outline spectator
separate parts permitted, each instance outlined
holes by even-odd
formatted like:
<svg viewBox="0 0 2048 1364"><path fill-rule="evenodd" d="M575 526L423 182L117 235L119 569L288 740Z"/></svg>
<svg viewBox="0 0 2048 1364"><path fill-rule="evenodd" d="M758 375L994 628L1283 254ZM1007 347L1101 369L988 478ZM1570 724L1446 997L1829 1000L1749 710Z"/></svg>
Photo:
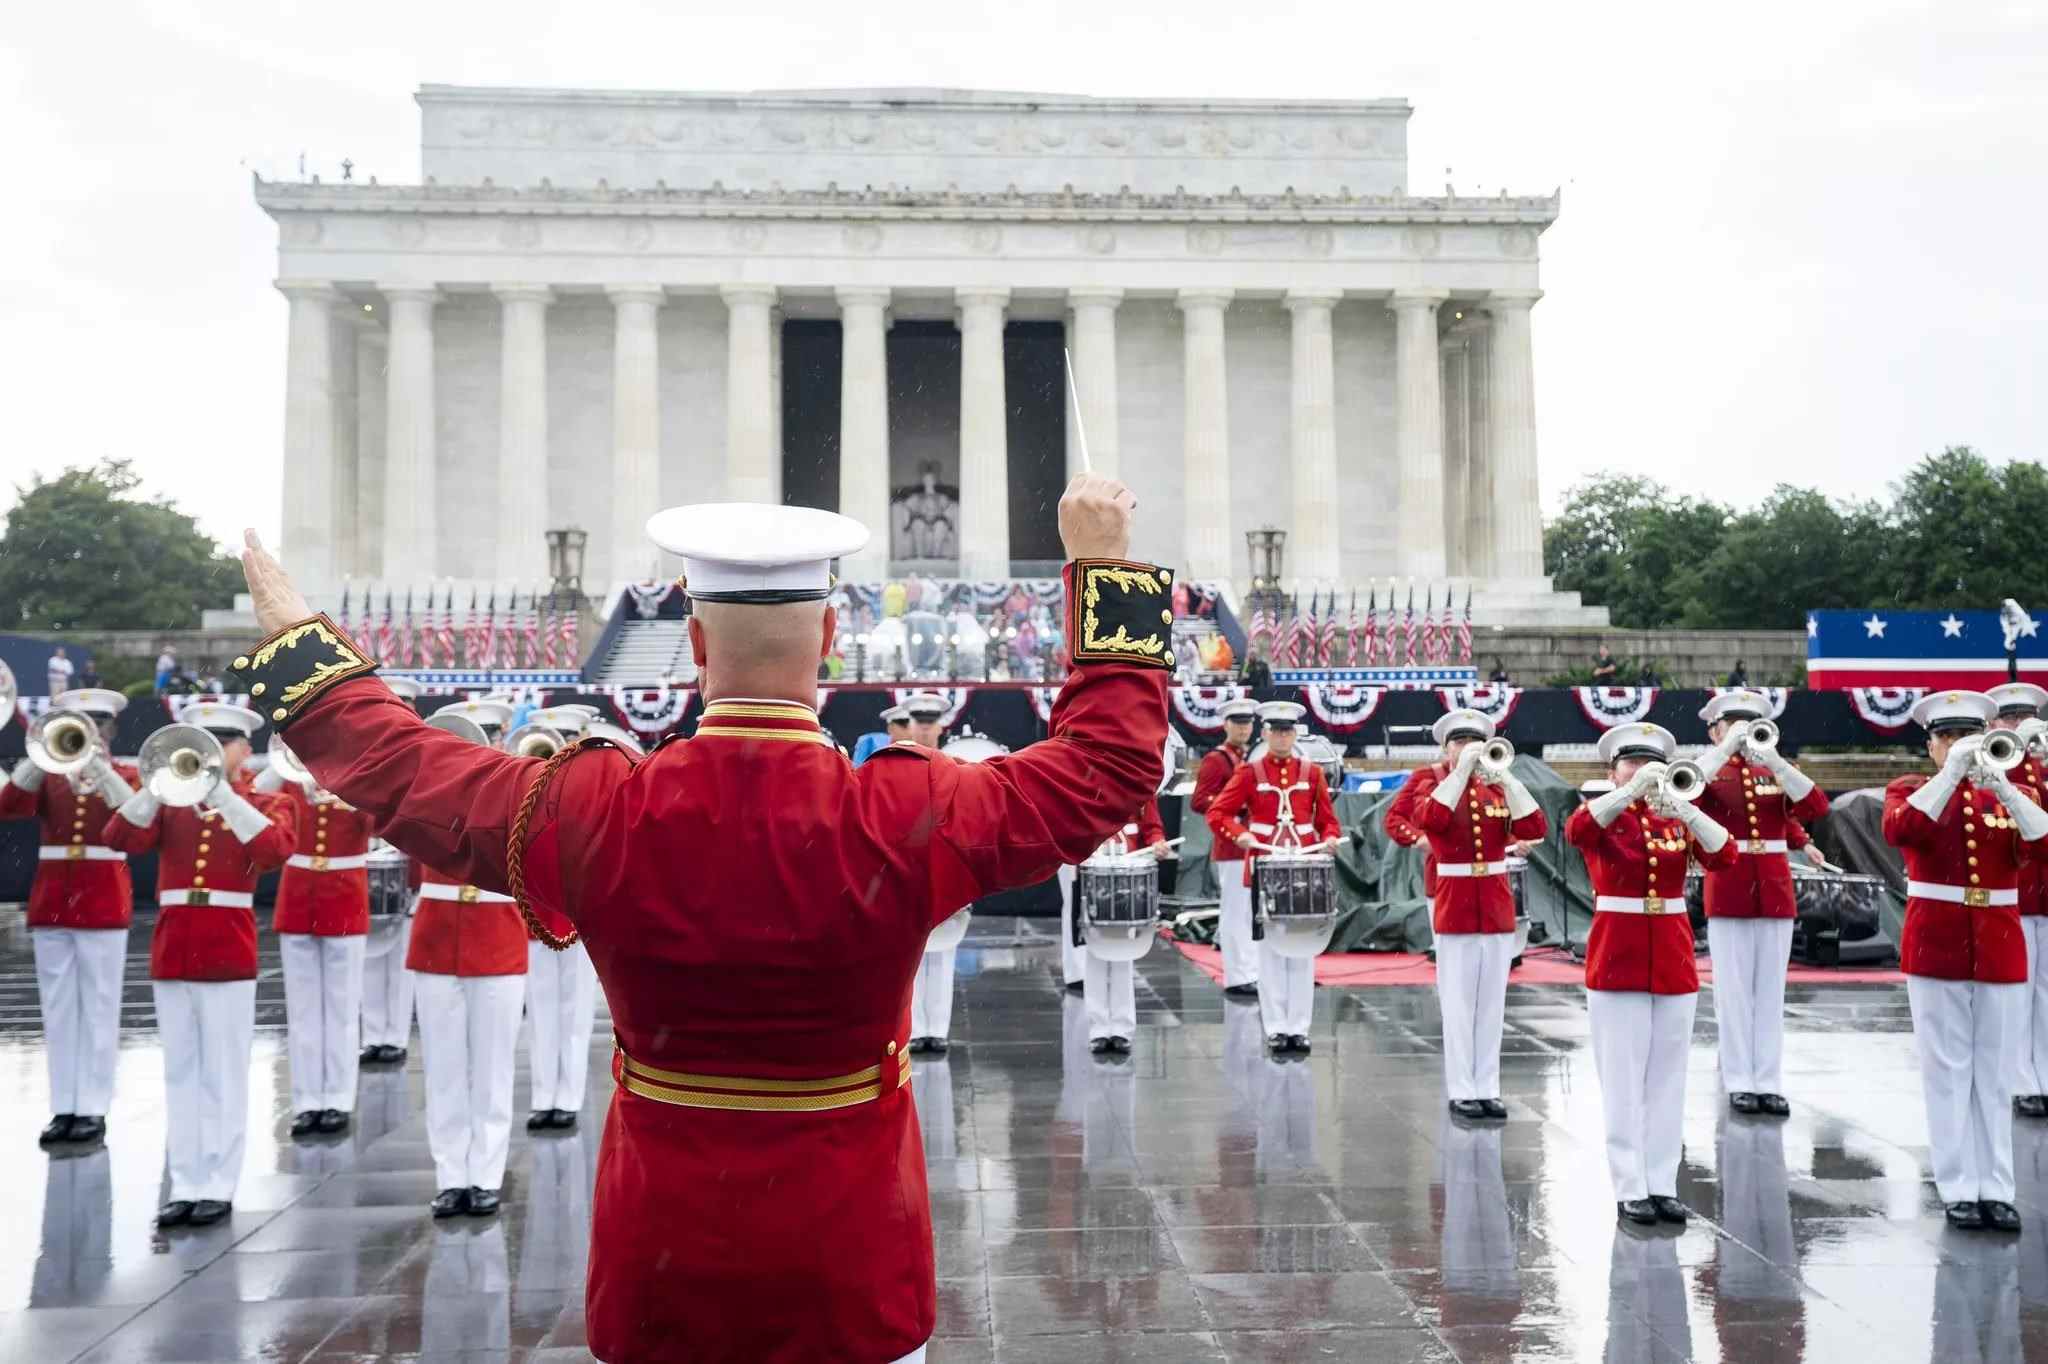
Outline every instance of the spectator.
<svg viewBox="0 0 2048 1364"><path fill-rule="evenodd" d="M1505 667L1503 660L1497 657L1492 671L1489 677L1489 684L1496 686L1507 686L1512 685L1511 678Z"/></svg>
<svg viewBox="0 0 2048 1364"><path fill-rule="evenodd" d="M75 666L69 661L64 646L56 646L47 664L48 695L53 698L62 695L70 685Z"/></svg>
<svg viewBox="0 0 2048 1364"><path fill-rule="evenodd" d="M1651 662L1645 662L1640 669L1637 685L1645 687L1654 687L1661 686L1661 676L1655 664Z"/></svg>
<svg viewBox="0 0 2048 1364"><path fill-rule="evenodd" d="M1749 685L1743 660L1738 659L1728 676L1726 685L1730 688L1746 687Z"/></svg>
<svg viewBox="0 0 2048 1364"><path fill-rule="evenodd" d="M76 686L81 689L98 689L103 686L103 682L92 661L89 657L77 675Z"/></svg>
<svg viewBox="0 0 2048 1364"><path fill-rule="evenodd" d="M154 690L161 695L169 689L173 676L177 673L177 659L175 649L167 645L156 660Z"/></svg>
<svg viewBox="0 0 2048 1364"><path fill-rule="evenodd" d="M1242 677L1243 684L1255 691L1272 687L1271 670L1261 650L1254 650L1245 665Z"/></svg>
<svg viewBox="0 0 2048 1364"><path fill-rule="evenodd" d="M1618 667L1609 650L1608 646L1603 642L1599 647L1592 671L1592 680L1595 685L1614 685L1618 678Z"/></svg>

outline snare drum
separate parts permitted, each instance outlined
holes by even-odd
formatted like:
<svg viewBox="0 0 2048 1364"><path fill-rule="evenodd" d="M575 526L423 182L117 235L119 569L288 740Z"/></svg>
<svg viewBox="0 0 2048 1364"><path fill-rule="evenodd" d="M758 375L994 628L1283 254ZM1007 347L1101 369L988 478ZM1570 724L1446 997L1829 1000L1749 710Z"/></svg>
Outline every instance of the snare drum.
<svg viewBox="0 0 2048 1364"><path fill-rule="evenodd" d="M1264 935L1280 955L1299 958L1314 957L1327 949L1334 932L1338 910L1334 855L1323 853L1289 851L1257 856L1253 861L1255 904Z"/></svg>
<svg viewBox="0 0 2048 1364"><path fill-rule="evenodd" d="M1133 961L1144 956L1152 944L1159 899L1159 861L1151 855L1098 854L1079 865L1076 882L1076 904L1089 952L1105 961Z"/></svg>
<svg viewBox="0 0 2048 1364"><path fill-rule="evenodd" d="M410 859L404 853L382 840L374 841L366 857L365 864L368 886L369 913L372 918L388 918L404 915L411 905L413 894L410 884Z"/></svg>

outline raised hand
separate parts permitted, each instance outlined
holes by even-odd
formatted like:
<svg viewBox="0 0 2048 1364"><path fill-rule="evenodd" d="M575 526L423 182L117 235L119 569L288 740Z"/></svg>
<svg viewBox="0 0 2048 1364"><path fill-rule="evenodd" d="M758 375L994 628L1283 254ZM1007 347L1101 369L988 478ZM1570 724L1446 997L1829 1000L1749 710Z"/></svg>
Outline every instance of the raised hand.
<svg viewBox="0 0 2048 1364"><path fill-rule="evenodd" d="M245 529L245 548L242 555L243 565L259 629L265 637L314 614L303 595L294 587L281 565L263 546L254 529Z"/></svg>
<svg viewBox="0 0 2048 1364"><path fill-rule="evenodd" d="M1059 504L1058 515L1060 534L1069 559L1123 559L1128 558L1131 516L1137 501L1128 488L1116 479L1085 472L1073 478Z"/></svg>

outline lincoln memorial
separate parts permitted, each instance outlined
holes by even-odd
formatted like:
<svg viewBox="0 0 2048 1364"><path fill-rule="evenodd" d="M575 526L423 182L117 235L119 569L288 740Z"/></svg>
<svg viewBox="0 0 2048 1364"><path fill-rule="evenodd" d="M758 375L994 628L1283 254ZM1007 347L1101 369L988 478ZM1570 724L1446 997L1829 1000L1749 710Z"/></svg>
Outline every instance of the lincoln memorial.
<svg viewBox="0 0 2048 1364"><path fill-rule="evenodd" d="M283 552L292 570L324 598L343 584L544 581L549 527L589 530L588 588L673 573L641 532L650 511L683 500L785 501L841 509L878 531L868 555L841 567L856 581L912 570L981 580L1039 573L1060 557L1050 508L1083 454L1139 491L1137 551L1198 580L1250 585L1245 531L1271 525L1288 531L1286 573L1303 591L1406 579L1473 587L1483 619L1569 621L1587 615L1543 578L1531 324L1541 234L1559 212L1556 196L1461 197L1414 192L1406 157L1406 102L1139 100L923 89L704 94L423 87L421 183L257 181L255 199L279 227L278 287L289 302Z"/></svg>

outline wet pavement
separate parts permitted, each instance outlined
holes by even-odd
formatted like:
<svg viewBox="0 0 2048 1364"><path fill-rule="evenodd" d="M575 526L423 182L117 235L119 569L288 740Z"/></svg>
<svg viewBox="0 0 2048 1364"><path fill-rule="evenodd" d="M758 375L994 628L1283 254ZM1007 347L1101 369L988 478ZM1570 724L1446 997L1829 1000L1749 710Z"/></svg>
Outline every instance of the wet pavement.
<svg viewBox="0 0 2048 1364"><path fill-rule="evenodd" d="M1263 1055L1255 1004L1237 1004L1162 946L1141 962L1134 1054L1116 1063L1089 1056L1079 998L1058 990L1051 940L983 922L961 955L953 1051L914 1070L930 1168L941 1295L933 1361L1666 1361L2048 1360L2048 1122L2017 1125L2023 1236L1948 1232L1927 1176L1924 1121L1902 987L1795 987L1788 1003L1790 1120L1730 1116L1717 1095L1711 994L1703 996L1692 1058L1680 1194L1702 1215L1681 1232L1616 1229L1581 992L1559 987L1512 988L1503 1071L1508 1123L1466 1128L1444 1112L1434 992L1404 988L1318 991L1314 1056L1280 1063ZM596 1064L582 1130L536 1138L516 1123L502 1215L433 1224L417 1045L404 1071L365 1074L356 1130L342 1139L292 1143L274 959L260 988L248 1163L229 1223L163 1236L149 1222L162 1194L162 1078L137 930L111 1132L104 1147L58 1157L37 1150L46 1087L24 936L0 937L0 1361L132 1363L228 1360L583 1360L582 1281L593 1159L610 1078Z"/></svg>

